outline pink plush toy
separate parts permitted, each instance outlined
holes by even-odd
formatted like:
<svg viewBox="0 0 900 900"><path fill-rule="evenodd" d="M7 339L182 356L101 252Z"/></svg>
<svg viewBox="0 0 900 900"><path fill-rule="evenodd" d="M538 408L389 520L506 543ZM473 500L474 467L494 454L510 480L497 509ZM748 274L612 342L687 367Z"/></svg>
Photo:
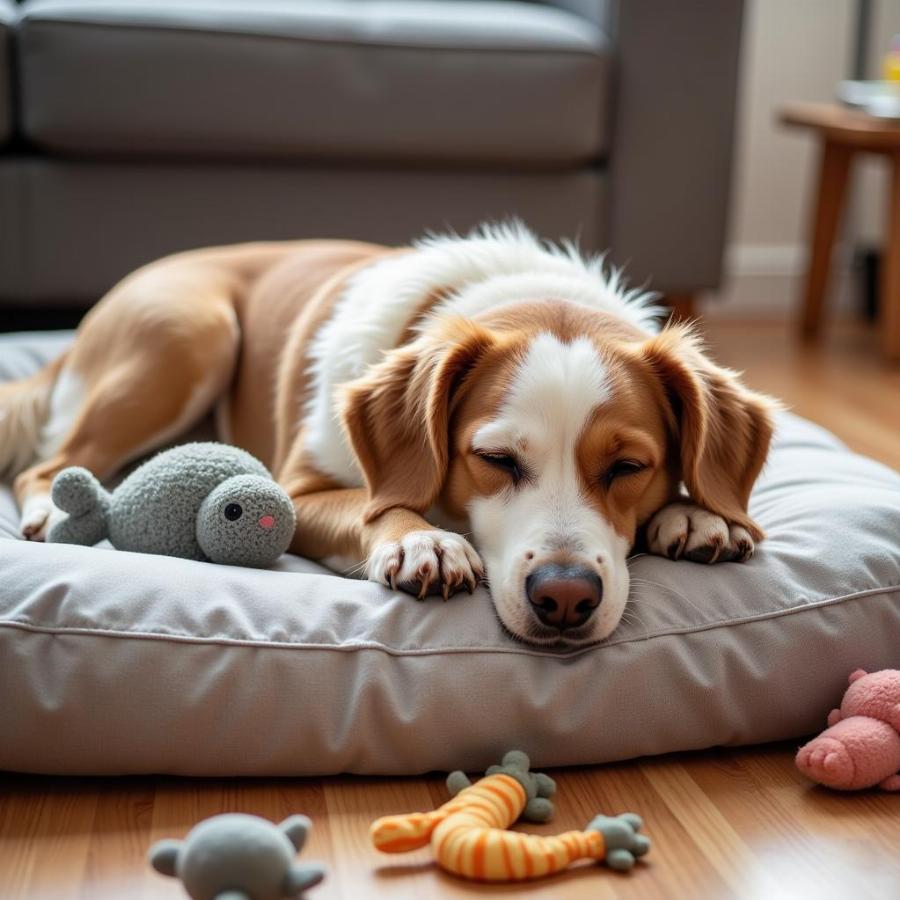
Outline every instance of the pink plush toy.
<svg viewBox="0 0 900 900"><path fill-rule="evenodd" d="M826 719L830 727L799 750L796 757L796 763L801 772L814 781L835 789L852 790L876 786L887 791L900 791L900 677L900 670L886 669L869 675L859 668L849 676L850 685L843 698L840 709L833 710Z"/></svg>

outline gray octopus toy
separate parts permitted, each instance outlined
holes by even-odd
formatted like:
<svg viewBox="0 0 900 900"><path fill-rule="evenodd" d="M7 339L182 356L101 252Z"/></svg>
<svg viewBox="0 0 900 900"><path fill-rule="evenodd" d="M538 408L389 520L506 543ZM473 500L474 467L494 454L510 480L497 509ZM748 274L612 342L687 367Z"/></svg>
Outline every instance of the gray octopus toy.
<svg viewBox="0 0 900 900"><path fill-rule="evenodd" d="M206 819L194 827L183 841L167 839L156 843L148 853L150 864L161 874L180 879L186 892L194 900L277 900L302 897L303 891L319 883L325 876L324 867L314 864L302 866L293 861L305 842L312 824L306 816L295 815L276 825L260 817L243 814L225 814Z"/></svg>
<svg viewBox="0 0 900 900"><path fill-rule="evenodd" d="M77 466L64 469L54 479L51 494L54 504L69 515L50 527L48 542L93 545L106 538L117 549L235 565L262 567L272 564L288 548L295 530L294 504L261 463L242 449L217 443L189 443L161 452L133 471L111 494L88 470Z"/></svg>

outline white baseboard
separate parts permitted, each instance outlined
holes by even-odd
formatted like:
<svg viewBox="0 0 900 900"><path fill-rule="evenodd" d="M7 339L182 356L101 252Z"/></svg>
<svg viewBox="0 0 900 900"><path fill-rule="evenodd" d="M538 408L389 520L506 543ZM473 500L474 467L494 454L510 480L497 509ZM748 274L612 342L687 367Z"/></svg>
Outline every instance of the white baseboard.
<svg viewBox="0 0 900 900"><path fill-rule="evenodd" d="M723 285L718 291L709 293L702 299L702 308L705 314L725 318L771 318L775 316L790 317L798 314L807 264L808 253L805 245L793 244L767 245L731 245L726 249ZM832 272L827 301L830 309L842 313L852 308L852 284L849 252L843 247L836 247L832 261Z"/></svg>

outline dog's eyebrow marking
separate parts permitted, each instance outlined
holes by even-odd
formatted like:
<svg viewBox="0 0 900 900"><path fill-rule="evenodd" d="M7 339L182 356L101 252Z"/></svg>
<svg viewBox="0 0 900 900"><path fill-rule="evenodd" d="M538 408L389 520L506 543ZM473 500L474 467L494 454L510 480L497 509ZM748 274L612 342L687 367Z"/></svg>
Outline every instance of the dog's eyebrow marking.
<svg viewBox="0 0 900 900"><path fill-rule="evenodd" d="M475 449L488 449L500 446L514 448L527 442L527 433L552 434L555 440L572 447L595 408L609 400L612 392L608 370L593 344L585 338L578 338L567 344L549 333L540 333L533 340L515 375L498 419L479 428L473 437L472 444Z"/></svg>
<svg viewBox="0 0 900 900"><path fill-rule="evenodd" d="M592 343L585 338L578 338L570 343L564 343L553 335L542 333L534 339L525 358L514 379L507 402L508 408L532 415L540 415L559 437L565 440L574 440L595 408L609 400L612 393L608 370Z"/></svg>
<svg viewBox="0 0 900 900"><path fill-rule="evenodd" d="M473 436L471 444L473 451L487 453L513 450L518 452L527 453L528 445L527 439L513 424L503 420L488 423L477 430Z"/></svg>

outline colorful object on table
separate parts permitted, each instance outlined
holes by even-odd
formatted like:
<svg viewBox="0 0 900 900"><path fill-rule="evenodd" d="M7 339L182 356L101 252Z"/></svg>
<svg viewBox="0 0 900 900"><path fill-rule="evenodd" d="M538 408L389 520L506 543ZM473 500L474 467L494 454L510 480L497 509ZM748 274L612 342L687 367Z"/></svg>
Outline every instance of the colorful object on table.
<svg viewBox="0 0 900 900"><path fill-rule="evenodd" d="M291 500L258 459L238 448L218 443L188 443L157 454L132 473L110 494L90 472L80 466L63 469L54 480L51 493L54 504L69 515L52 526L48 535L48 542L94 545L106 537L116 549L237 565L261 567L270 565L287 550L295 530L295 514Z"/></svg>
<svg viewBox="0 0 900 900"><path fill-rule="evenodd" d="M594 859L620 870L630 869L650 848L650 839L637 833L643 823L638 815L627 813L614 817L596 816L583 831L573 831L551 836L524 834L505 830L521 817L534 821L547 821L553 814L552 798L556 784L545 774L529 772L530 762L524 753L512 751L503 756L502 765L489 767L485 777L472 784L462 771L452 772L446 782L453 798L433 812L382 817L371 826L370 835L375 848L388 853L407 852L430 844L436 861L445 871L474 880L500 882L528 880L559 872L578 859Z"/></svg>
<svg viewBox="0 0 900 900"><path fill-rule="evenodd" d="M850 685L843 697L840 709L832 710L828 717L828 729L802 747L797 753L796 763L801 772L814 781L838 790L854 790L876 786L887 791L900 791L900 676L900 670L883 670L869 674L859 668L849 676Z"/></svg>
<svg viewBox="0 0 900 900"><path fill-rule="evenodd" d="M302 866L294 863L295 856L302 849L311 828L310 819L301 815L293 815L277 826L263 818L242 814L225 814L206 819L194 827L183 841L162 840L149 850L149 862L160 874L180 878L188 895L195 900L281 900L285 898L301 898L305 890L319 883L325 876L324 868L315 864Z"/></svg>
<svg viewBox="0 0 900 900"><path fill-rule="evenodd" d="M890 47L883 60L883 74L885 82L900 83L900 35L894 35L891 42Z"/></svg>

